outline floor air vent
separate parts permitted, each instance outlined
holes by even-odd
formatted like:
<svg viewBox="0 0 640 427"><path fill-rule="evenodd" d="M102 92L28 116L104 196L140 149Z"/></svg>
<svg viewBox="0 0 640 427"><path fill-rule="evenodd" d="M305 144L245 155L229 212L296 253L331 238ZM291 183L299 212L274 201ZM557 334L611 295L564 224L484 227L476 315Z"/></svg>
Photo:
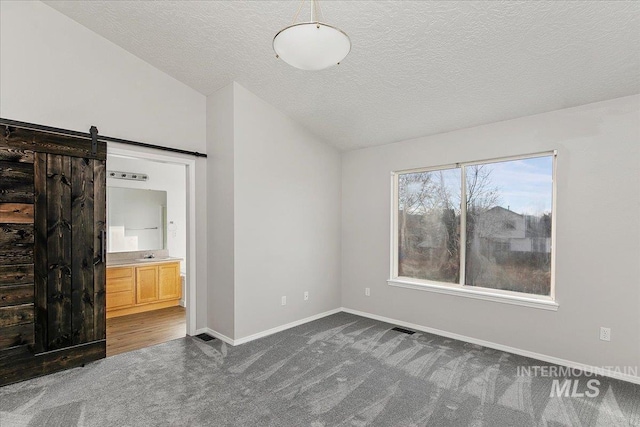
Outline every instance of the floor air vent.
<svg viewBox="0 0 640 427"><path fill-rule="evenodd" d="M203 334L196 335L196 337L204 341L211 341L215 339L215 338L205 333L201 333Z"/></svg>
<svg viewBox="0 0 640 427"><path fill-rule="evenodd" d="M411 330L410 330L399 327L395 327L391 330L403 333L410 335L412 335L416 332Z"/></svg>

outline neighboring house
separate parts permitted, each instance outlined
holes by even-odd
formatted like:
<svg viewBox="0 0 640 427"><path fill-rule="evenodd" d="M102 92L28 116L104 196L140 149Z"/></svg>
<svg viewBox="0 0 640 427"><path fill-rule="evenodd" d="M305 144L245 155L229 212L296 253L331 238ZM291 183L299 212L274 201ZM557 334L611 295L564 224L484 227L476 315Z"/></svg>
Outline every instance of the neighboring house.
<svg viewBox="0 0 640 427"><path fill-rule="evenodd" d="M545 215L540 217L531 215L522 215L500 206L496 206L482 213L478 217L475 229L475 235L480 239L481 247L494 253L505 252L520 252L551 253L551 229L549 216Z"/></svg>

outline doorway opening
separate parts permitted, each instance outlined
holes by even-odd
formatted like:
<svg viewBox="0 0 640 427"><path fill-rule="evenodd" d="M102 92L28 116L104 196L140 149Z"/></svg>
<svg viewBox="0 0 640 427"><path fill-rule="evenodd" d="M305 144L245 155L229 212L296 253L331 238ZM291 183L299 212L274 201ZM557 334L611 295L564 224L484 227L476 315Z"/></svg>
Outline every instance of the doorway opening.
<svg viewBox="0 0 640 427"><path fill-rule="evenodd" d="M193 201L191 197L195 162L191 159L140 152L109 146L107 157L107 237L106 306L107 328L106 333L107 357L177 339L194 333L195 305L195 234Z"/></svg>

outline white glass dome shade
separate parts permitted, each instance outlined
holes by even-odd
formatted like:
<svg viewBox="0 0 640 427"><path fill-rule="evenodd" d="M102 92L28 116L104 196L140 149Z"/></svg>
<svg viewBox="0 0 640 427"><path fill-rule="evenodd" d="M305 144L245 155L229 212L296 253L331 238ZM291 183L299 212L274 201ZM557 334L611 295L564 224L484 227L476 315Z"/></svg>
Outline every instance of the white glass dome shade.
<svg viewBox="0 0 640 427"><path fill-rule="evenodd" d="M307 22L294 24L285 28L276 34L273 41L273 47L277 57L294 67L304 70L321 70L340 63L348 54L351 49L351 42L346 33L339 29L330 25L318 22Z"/></svg>

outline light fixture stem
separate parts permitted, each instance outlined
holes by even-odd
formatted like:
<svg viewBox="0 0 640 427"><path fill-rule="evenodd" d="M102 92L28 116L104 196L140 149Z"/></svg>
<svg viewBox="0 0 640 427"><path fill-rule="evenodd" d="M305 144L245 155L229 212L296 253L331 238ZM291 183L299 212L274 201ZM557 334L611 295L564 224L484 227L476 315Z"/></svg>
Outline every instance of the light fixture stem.
<svg viewBox="0 0 640 427"><path fill-rule="evenodd" d="M315 0L311 0L311 17L310 22L316 22L316 2Z"/></svg>

